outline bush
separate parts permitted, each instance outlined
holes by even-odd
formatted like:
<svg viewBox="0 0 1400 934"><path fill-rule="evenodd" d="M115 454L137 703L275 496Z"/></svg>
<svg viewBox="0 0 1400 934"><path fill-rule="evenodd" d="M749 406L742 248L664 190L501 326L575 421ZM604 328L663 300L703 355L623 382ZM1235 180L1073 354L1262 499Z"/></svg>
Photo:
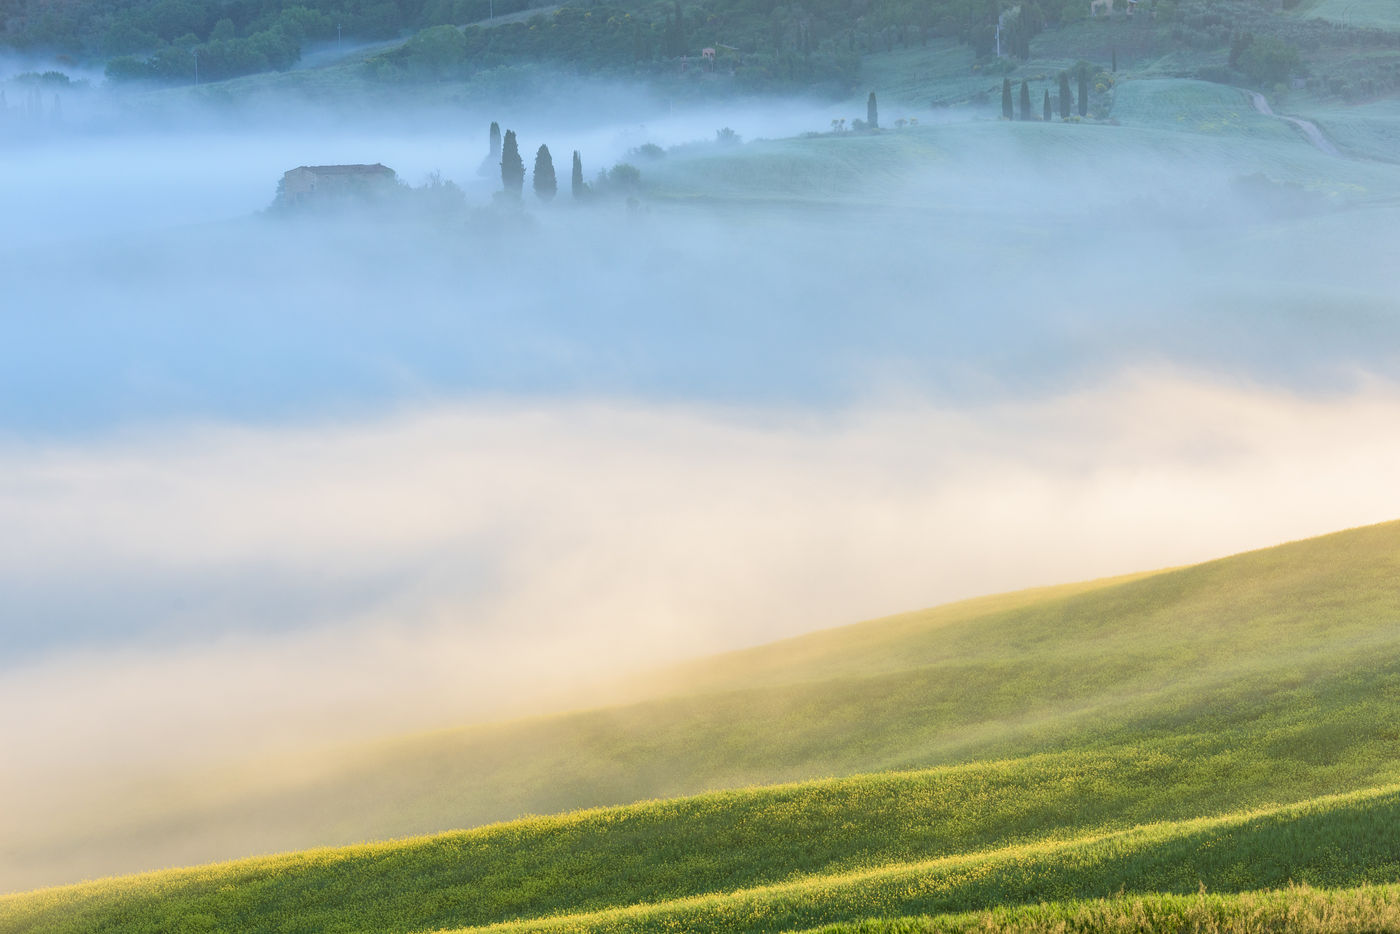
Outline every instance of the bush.
<svg viewBox="0 0 1400 934"><path fill-rule="evenodd" d="M611 168L607 175L608 186L620 190L634 190L640 188L641 182L641 173L639 169L628 163L618 163Z"/></svg>
<svg viewBox="0 0 1400 934"><path fill-rule="evenodd" d="M664 149L653 143L648 142L629 151L628 156L639 159L654 161L664 158L666 154Z"/></svg>

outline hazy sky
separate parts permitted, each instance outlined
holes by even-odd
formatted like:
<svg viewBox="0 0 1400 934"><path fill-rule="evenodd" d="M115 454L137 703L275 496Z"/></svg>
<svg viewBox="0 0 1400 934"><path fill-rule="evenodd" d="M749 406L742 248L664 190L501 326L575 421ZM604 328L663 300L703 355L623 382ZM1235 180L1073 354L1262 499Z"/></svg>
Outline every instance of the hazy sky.
<svg viewBox="0 0 1400 934"><path fill-rule="evenodd" d="M981 593L1176 564L1400 515L1400 390L1391 379L1400 349L1393 208L1275 215L1230 184L1250 164L1220 152L1197 164L1141 156L1109 176L1074 163L1048 165L972 126L977 145L879 178L878 186L840 189L846 207L749 204L531 209L532 223L507 227L485 210L465 222L295 222L260 217L283 170L303 163L384 161L414 184L438 169L483 206L495 182L476 176L491 114L460 114L461 124L416 132L219 124L16 138L0 145L0 589L0 742L9 753L8 792L23 795L68 776L435 725L510 711L629 666L755 642ZM520 131L527 164L543 140L566 181L570 150L584 149L589 175L641 143L709 140L725 124L751 138L822 129L836 108L770 102L589 121L529 112L493 115ZM645 176L676 178L725 152L701 145L642 166Z"/></svg>

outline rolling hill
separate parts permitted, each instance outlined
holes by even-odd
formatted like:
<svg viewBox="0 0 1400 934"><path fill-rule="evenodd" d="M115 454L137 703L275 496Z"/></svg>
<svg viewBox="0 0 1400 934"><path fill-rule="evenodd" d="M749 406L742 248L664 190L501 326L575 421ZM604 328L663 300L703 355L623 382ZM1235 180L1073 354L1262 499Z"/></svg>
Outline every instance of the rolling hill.
<svg viewBox="0 0 1400 934"><path fill-rule="evenodd" d="M420 931L502 925L525 930L782 930L1054 901L1058 911L1092 911L1074 900L1151 893L1248 892L1300 883L1327 888L1396 883L1400 690L1400 523L1388 523L1170 571L978 600L824 632L684 666L629 690L648 699L605 709L411 738L363 752L355 767L258 802L263 813L356 815L361 836L482 823L523 813L614 805L386 843L310 851L49 889L0 898L0 927L7 931L155 930ZM1309 895L1385 905L1394 892ZM1209 911L1243 911L1242 902L1212 902Z"/></svg>

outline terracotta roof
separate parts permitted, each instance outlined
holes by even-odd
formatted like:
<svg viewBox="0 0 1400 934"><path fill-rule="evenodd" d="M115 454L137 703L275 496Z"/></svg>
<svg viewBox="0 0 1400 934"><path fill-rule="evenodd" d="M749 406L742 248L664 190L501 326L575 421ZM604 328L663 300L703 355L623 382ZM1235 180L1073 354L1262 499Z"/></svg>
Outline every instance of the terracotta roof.
<svg viewBox="0 0 1400 934"><path fill-rule="evenodd" d="M318 175L349 175L378 174L395 175L393 170L381 164L377 163L372 165L359 164L347 165L299 166L298 170L306 170Z"/></svg>

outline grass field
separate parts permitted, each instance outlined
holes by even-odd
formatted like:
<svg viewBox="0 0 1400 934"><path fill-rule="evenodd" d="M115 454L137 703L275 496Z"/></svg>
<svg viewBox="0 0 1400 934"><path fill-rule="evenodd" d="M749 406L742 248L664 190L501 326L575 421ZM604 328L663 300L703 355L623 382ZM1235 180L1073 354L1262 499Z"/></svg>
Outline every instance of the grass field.
<svg viewBox="0 0 1400 934"><path fill-rule="evenodd" d="M1389 29L1400 29L1400 6L1390 0L1314 0L1301 8L1300 12L1306 15L1330 20L1341 24L1360 27L1367 26Z"/></svg>
<svg viewBox="0 0 1400 934"><path fill-rule="evenodd" d="M821 927L820 934L951 934L992 931L1021 934L1063 934L1066 930L1142 934L1166 934L1170 932L1289 931L1298 934L1369 934L1400 929L1400 886L1367 886L1336 890L1319 890L1301 885L1281 890L1223 895L1215 894L1138 896L1059 902L982 912L881 920Z"/></svg>
<svg viewBox="0 0 1400 934"><path fill-rule="evenodd" d="M1384 162L1338 158L1316 150L1299 130L1281 118L1257 113L1243 90L1184 78L1123 79L1116 87L1112 116L1116 124L1004 121L979 106L952 108L918 126L885 130L878 134L827 134L809 138L754 141L734 151L714 146L687 147L643 168L653 200L701 200L772 204L917 206L986 217L1000 210L1070 212L1092 205L1155 198L1181 185L1199 190L1258 173L1318 194L1333 206L1357 205L1400 196L1400 172ZM1372 149L1383 149L1396 124L1385 105L1356 116L1358 131L1337 141L1344 146L1366 132ZM1032 84L1031 97L1038 102L1052 75ZM1019 189L1014 198L1008 197L1008 185Z"/></svg>
<svg viewBox="0 0 1400 934"><path fill-rule="evenodd" d="M979 600L838 629L685 666L661 679L683 693L610 709L422 737L376 750L352 772L263 804L289 814L329 804L384 827L456 818L461 827L508 812L663 796L669 799L518 821L405 841L307 852L0 897L0 929L8 931L417 931L511 923L528 930L779 930L1127 893L1243 892L1298 883L1331 888L1400 882L1400 730L1400 523L1391 523L1173 571ZM690 797L672 797L723 786L747 786Z"/></svg>
<svg viewBox="0 0 1400 934"><path fill-rule="evenodd" d="M981 832L1008 824L1033 835L1035 824L1023 817L1045 808L1050 790L1063 814L1074 813L1074 801L1127 778L1107 770L1085 785L1051 768L1024 785L995 788L988 803L980 782L949 775L891 775L732 793L539 819L413 841L322 851L97 883L0 899L0 921L7 931L155 931L212 929L250 931L428 931L453 926L511 931L780 931L882 915L951 912L1131 892L1246 891L1295 883L1335 887L1400 879L1400 790L1392 787L1276 808L1071 835L1054 832L1029 842L982 846Z"/></svg>
<svg viewBox="0 0 1400 934"><path fill-rule="evenodd" d="M1400 163L1400 100L1383 100L1349 106L1322 106L1304 103L1296 108L1299 113L1315 122L1343 152L1365 158Z"/></svg>

